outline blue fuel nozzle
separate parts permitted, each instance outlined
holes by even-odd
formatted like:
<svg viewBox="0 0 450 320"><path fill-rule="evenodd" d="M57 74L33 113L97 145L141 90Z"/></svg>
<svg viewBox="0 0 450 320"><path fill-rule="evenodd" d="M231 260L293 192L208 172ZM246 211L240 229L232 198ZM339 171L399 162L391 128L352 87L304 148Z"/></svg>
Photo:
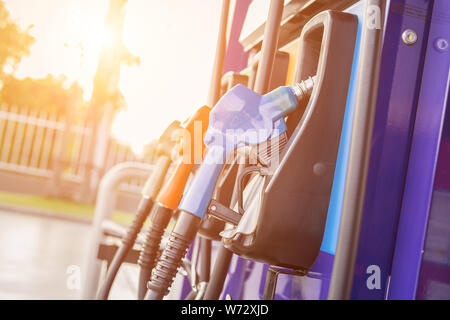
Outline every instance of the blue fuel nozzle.
<svg viewBox="0 0 450 320"><path fill-rule="evenodd" d="M211 111L209 125L204 140L208 150L203 162L196 175L190 187L185 194L178 208L201 218L204 217L220 172L229 154L242 145L258 145L285 132L286 126L283 117L295 109L304 92L297 86L292 87L288 86L280 87L263 96L256 93L242 85L237 85L225 94Z"/></svg>

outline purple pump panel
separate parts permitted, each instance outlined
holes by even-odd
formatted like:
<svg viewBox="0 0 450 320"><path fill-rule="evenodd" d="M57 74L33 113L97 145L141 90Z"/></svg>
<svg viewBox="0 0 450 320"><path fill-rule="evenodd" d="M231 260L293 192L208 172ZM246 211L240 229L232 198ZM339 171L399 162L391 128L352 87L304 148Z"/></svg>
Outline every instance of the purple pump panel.
<svg viewBox="0 0 450 320"><path fill-rule="evenodd" d="M352 299L384 299L387 293L388 281L395 243L396 231L408 162L408 156L411 140L419 88L422 72L424 52L426 47L432 0L392 0L388 6L385 36L383 48L379 91L374 129L367 193L360 239L360 247L357 258ZM311 270L316 275L303 277L282 275L279 277L275 299L326 299L333 265L335 243L331 239L323 248ZM250 262L242 272L251 273L242 284L242 299L261 299L268 265ZM368 273L367 268L373 265L379 266L381 279L379 287L367 286ZM413 29L419 37L413 46L408 46L402 42L402 32L406 29ZM364 2L360 2L348 10L358 15L361 21L364 10ZM336 210L338 219L340 214L340 206L331 208ZM339 227L339 219L333 225ZM345 143L340 147L345 151ZM326 227L332 229L331 223ZM346 117L351 118L351 112Z"/></svg>
<svg viewBox="0 0 450 320"><path fill-rule="evenodd" d="M436 230L432 229L430 220L423 259L422 254L429 210L431 205L431 218L450 220L450 124L447 124L440 143L441 132L448 91L450 26L450 0L393 0L388 2L385 35L383 46L379 89L372 144L372 152L369 169L368 184L352 293L352 299L381 299L449 297L450 279L450 245L448 239L448 230L439 230L441 236L439 245L445 246L447 256L441 256L438 263L433 258ZM275 299L326 299L334 257L333 242L329 242L320 253L311 270L316 275L303 277L283 275L279 276ZM268 265L253 262L234 256L222 298L229 294L235 299L261 299ZM369 266L378 266L381 278L380 285L367 286L371 275ZM402 34L407 28L417 33L417 42L407 46L402 40ZM348 9L361 19L364 11L364 0ZM433 187L439 145L441 146L436 180ZM339 206L337 206L337 221L332 223L339 228ZM447 111L447 123L450 116Z"/></svg>
<svg viewBox="0 0 450 320"><path fill-rule="evenodd" d="M433 189L438 157L438 152L441 140L445 111L448 102L449 80L450 52L448 43L450 42L450 2L446 0L435 0L434 3L421 86L415 122L407 175L399 223L388 298L393 299L415 299L418 286L418 282L421 266L424 277L429 271L430 266L426 264L422 265L423 251L429 215L432 204L436 206L436 192L433 199ZM435 279L435 285L449 292L449 285L439 279ZM447 218L450 211L449 200L443 210ZM436 265L445 268L448 279L448 256L446 265ZM448 137L446 136L442 145L444 149L447 148ZM419 297L424 297L423 292L419 292ZM446 238L448 246L448 232Z"/></svg>
<svg viewBox="0 0 450 320"><path fill-rule="evenodd" d="M428 20L422 17L430 17L432 1L414 0L412 1L391 1L386 22L376 109L364 211L361 226L358 253L356 262L352 294L352 299L384 299L386 295L401 204L415 114L428 32ZM417 42L412 45L407 45L402 40L402 33L408 29L413 30L417 35ZM379 281L374 277L379 270Z"/></svg>

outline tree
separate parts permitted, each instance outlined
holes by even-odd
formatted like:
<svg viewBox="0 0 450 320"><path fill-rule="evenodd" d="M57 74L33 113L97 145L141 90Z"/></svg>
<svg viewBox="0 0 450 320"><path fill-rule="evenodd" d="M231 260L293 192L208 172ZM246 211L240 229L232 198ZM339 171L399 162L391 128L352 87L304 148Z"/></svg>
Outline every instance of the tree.
<svg viewBox="0 0 450 320"><path fill-rule="evenodd" d="M13 76L11 72L5 73L5 67L9 67L13 70L16 68L24 56L29 54L31 45L34 43L35 39L29 32L31 26L24 30L12 21L3 1L0 0L0 79L1 83L0 102L21 107L25 107L54 112L64 112L70 105L71 101L82 101L82 89L77 83L73 84L70 88L66 88L65 83L66 79L63 77L56 78L50 75L44 78L35 79L31 78L18 79Z"/></svg>
<svg viewBox="0 0 450 320"><path fill-rule="evenodd" d="M4 77L4 70L5 66L9 66L13 69L19 64L22 58L30 53L30 48L34 41L34 37L30 35L29 30L33 25L29 26L26 30L22 30L19 26L12 21L3 1L0 0L0 76Z"/></svg>
<svg viewBox="0 0 450 320"><path fill-rule="evenodd" d="M77 104L82 102L83 90L77 83L72 84L69 88L65 88L65 77L56 78L49 74L46 78L40 78L36 79L32 78L18 79L12 76L5 76L3 83L3 87L0 93L0 101L9 105L15 105L19 107L25 107L54 112L59 112L64 113L67 108L71 106L71 102L78 102Z"/></svg>

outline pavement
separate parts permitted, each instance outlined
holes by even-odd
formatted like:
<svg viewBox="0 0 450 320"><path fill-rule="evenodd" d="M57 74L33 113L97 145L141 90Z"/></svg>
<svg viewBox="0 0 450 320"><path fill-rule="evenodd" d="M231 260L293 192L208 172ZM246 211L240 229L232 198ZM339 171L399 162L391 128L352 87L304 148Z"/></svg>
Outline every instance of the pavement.
<svg viewBox="0 0 450 320"><path fill-rule="evenodd" d="M80 299L82 280L83 265L87 252L90 228L89 224L15 212L0 210L0 299L41 299L45 300ZM137 279L136 266L126 265L120 271L111 292L111 299L135 299Z"/></svg>

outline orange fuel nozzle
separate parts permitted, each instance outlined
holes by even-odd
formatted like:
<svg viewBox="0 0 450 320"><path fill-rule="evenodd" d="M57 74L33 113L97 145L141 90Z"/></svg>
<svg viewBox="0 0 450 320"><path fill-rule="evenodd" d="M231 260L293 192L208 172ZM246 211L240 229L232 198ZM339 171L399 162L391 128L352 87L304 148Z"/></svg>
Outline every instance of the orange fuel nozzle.
<svg viewBox="0 0 450 320"><path fill-rule="evenodd" d="M204 106L197 110L193 116L183 125L183 134L180 147L182 155L175 167L172 174L161 190L156 200L165 207L173 210L177 209L183 195L184 190L191 171L195 163L201 163L202 157L204 152L205 146L203 142L203 138L206 131L208 128L210 107Z"/></svg>

